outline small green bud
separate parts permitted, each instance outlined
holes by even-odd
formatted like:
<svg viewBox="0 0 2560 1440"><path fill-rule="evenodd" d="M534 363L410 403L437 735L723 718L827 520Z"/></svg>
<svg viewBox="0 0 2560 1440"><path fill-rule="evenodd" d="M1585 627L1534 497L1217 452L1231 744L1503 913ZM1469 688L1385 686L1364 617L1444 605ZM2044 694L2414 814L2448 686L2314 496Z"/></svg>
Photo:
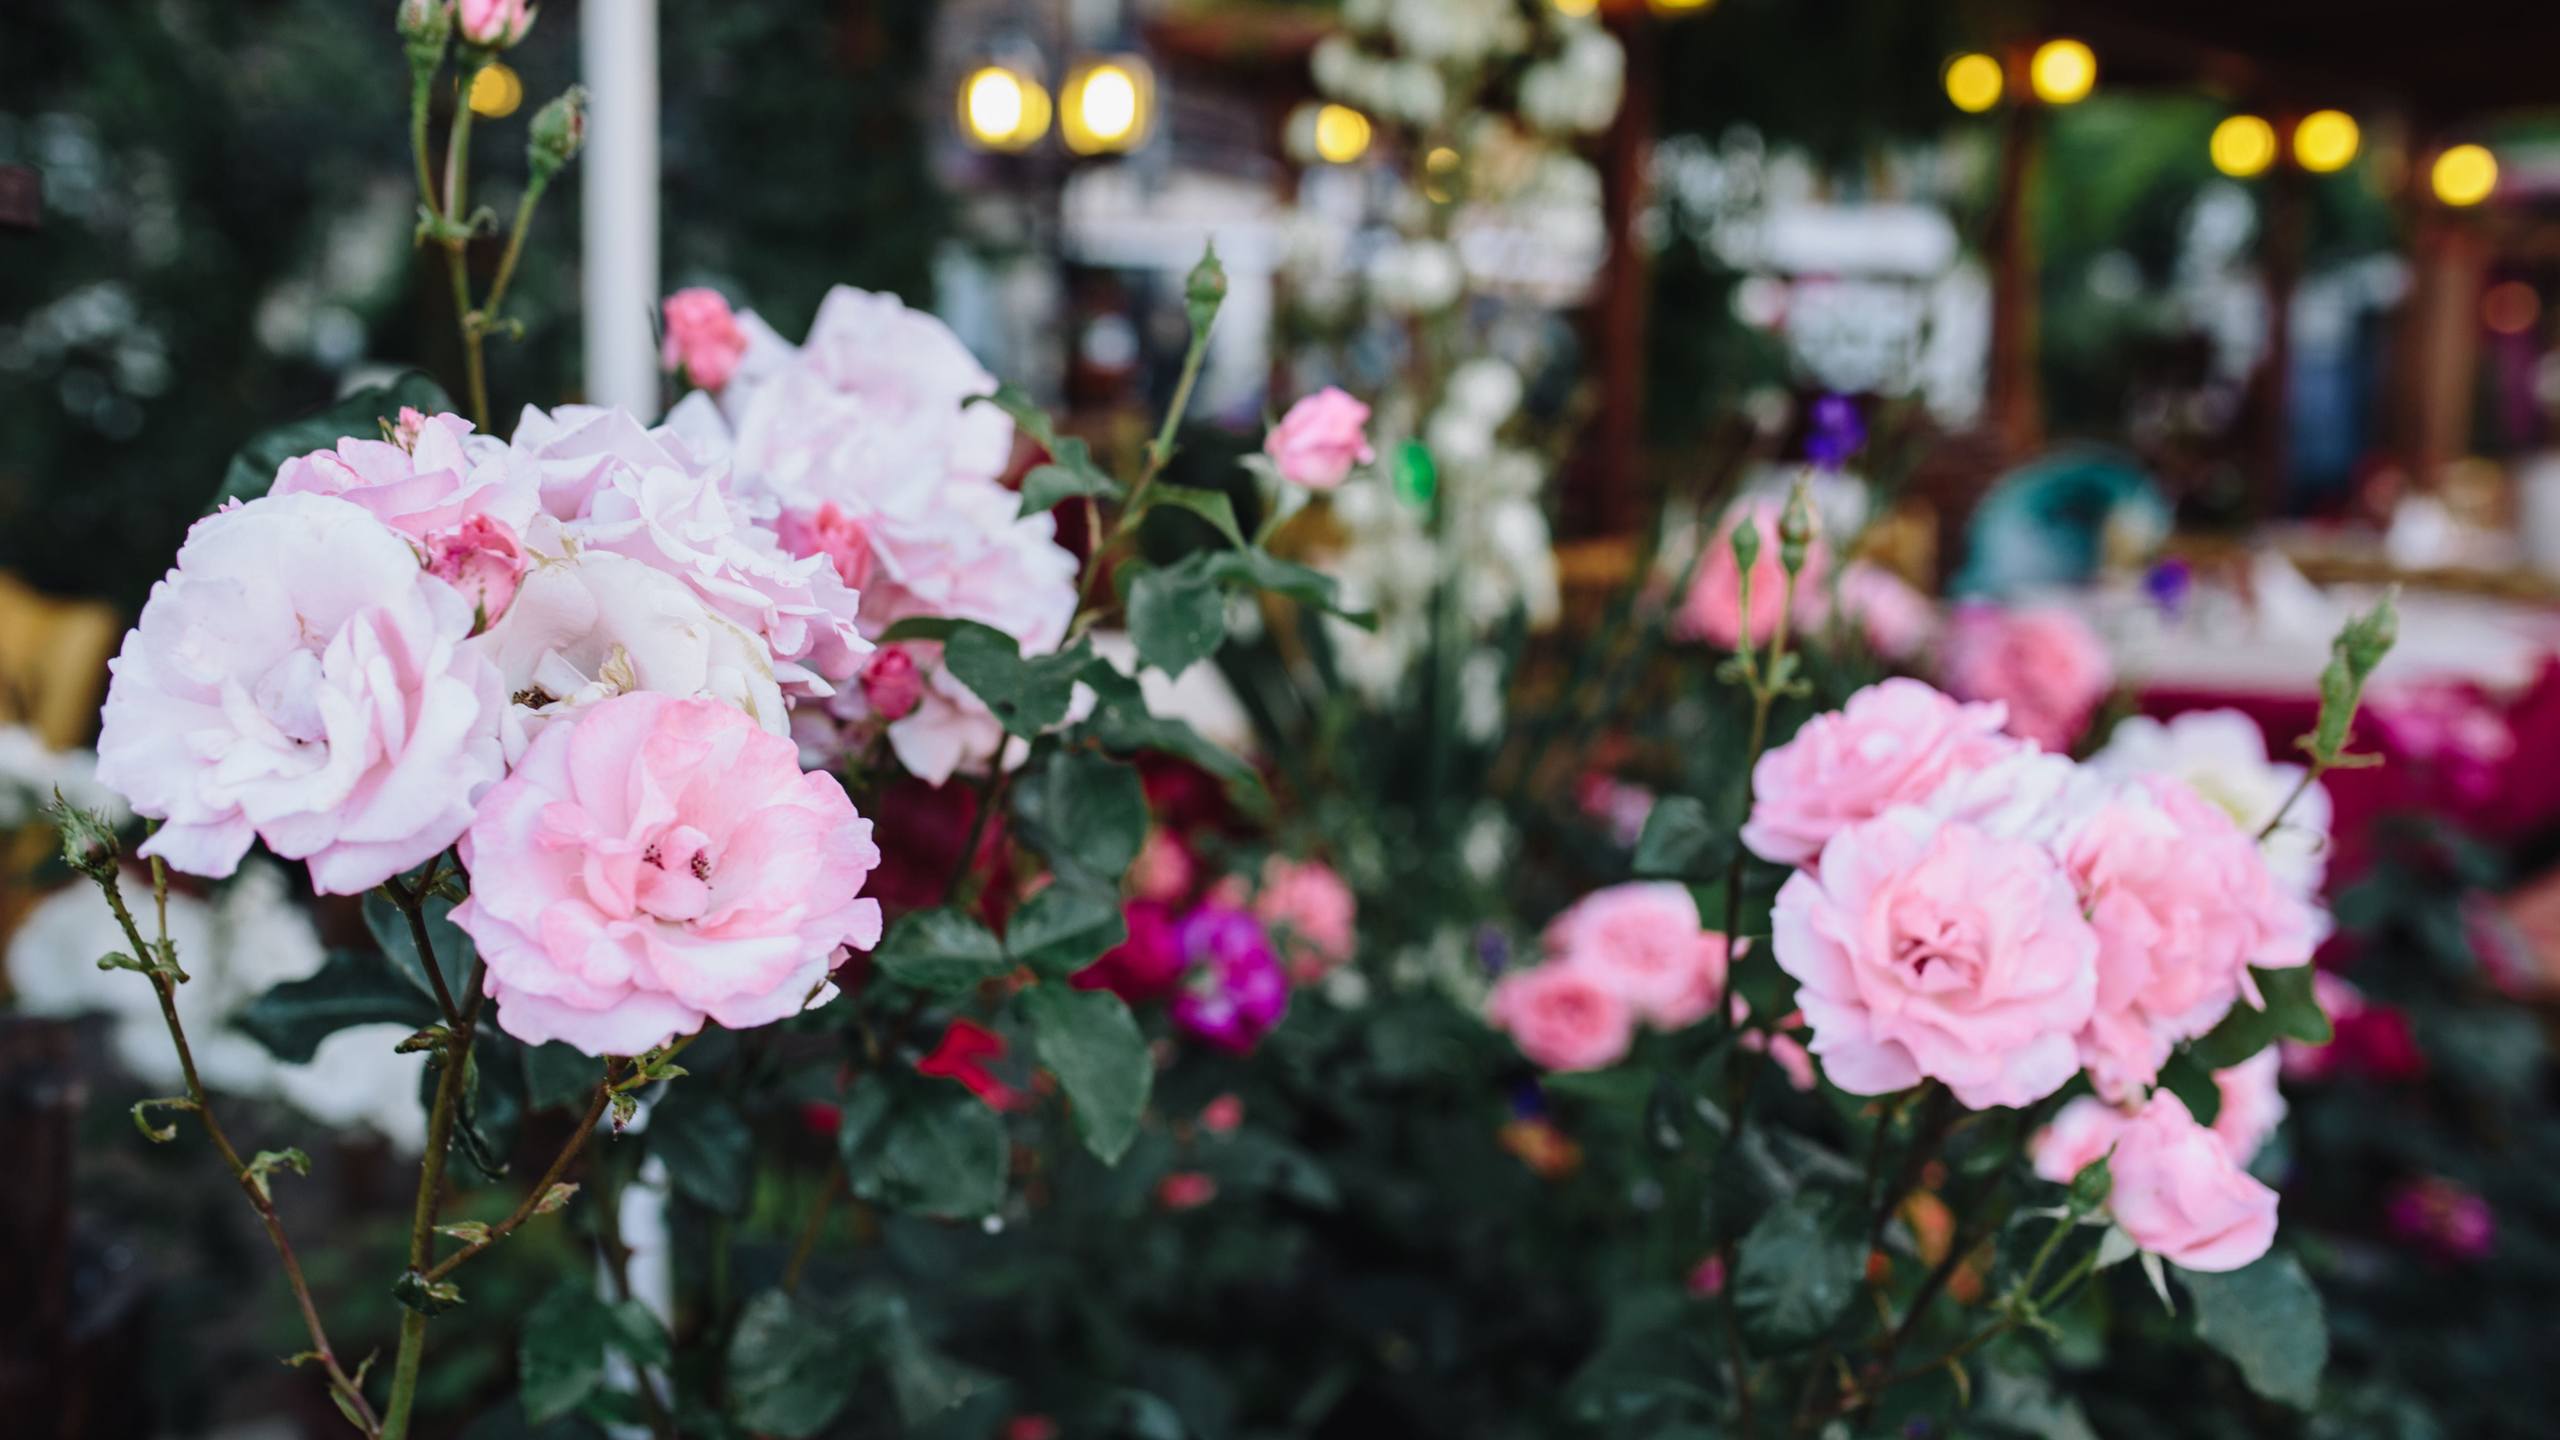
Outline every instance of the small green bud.
<svg viewBox="0 0 2560 1440"><path fill-rule="evenodd" d="M543 106L529 126L528 162L534 177L546 180L575 157L583 145L585 126L585 89L580 86L573 86Z"/></svg>
<svg viewBox="0 0 2560 1440"><path fill-rule="evenodd" d="M1807 486L1800 482L1793 486L1781 516L1779 531L1781 563L1789 576L1801 574L1815 533L1815 525Z"/></svg>
<svg viewBox="0 0 2560 1440"><path fill-rule="evenodd" d="M1202 258L1190 271L1186 282L1185 297L1186 312L1195 343L1205 337L1227 293L1228 281L1211 240L1205 247Z"/></svg>
<svg viewBox="0 0 2560 1440"><path fill-rule="evenodd" d="M1746 578L1755 567L1762 544L1755 517L1747 514L1736 524L1730 535L1730 545L1740 570Z"/></svg>
<svg viewBox="0 0 2560 1440"><path fill-rule="evenodd" d="M2069 1205L2074 1216L2085 1216L2094 1213L2104 1206L2112 1190L2111 1168L2107 1156L2102 1156L2086 1165L2076 1173L2069 1186Z"/></svg>
<svg viewBox="0 0 2560 1440"><path fill-rule="evenodd" d="M2383 595L2369 612L2349 622L2342 630L2336 644L2338 653L2347 663L2359 683L2370 676L2394 644L2397 636L2396 587Z"/></svg>
<svg viewBox="0 0 2560 1440"><path fill-rule="evenodd" d="M290 1148L280 1151L259 1151L245 1168L246 1178L262 1197L270 1196L269 1177L276 1169L287 1169L298 1175L308 1176L311 1161L307 1154L297 1148Z"/></svg>
<svg viewBox="0 0 2560 1440"><path fill-rule="evenodd" d="M393 1296L410 1309L429 1316L440 1314L460 1306L463 1302L458 1286L449 1281L430 1283L420 1271L412 1270L404 1273L392 1288Z"/></svg>
<svg viewBox="0 0 2560 1440"><path fill-rule="evenodd" d="M452 17L450 0L401 0L396 16L396 31L413 51L430 45L440 52L450 36Z"/></svg>
<svg viewBox="0 0 2560 1440"><path fill-rule="evenodd" d="M57 788L52 805L46 807L59 834L63 861L71 869L101 883L114 878L119 849L114 830L104 814L72 806Z"/></svg>

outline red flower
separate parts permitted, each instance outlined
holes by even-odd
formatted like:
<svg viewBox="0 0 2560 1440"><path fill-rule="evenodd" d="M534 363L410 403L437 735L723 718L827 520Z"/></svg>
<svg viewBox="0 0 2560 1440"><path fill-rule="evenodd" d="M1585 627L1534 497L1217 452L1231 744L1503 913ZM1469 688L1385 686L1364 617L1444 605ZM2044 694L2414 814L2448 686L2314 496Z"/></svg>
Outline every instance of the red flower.
<svg viewBox="0 0 2560 1440"><path fill-rule="evenodd" d="M1023 1102L1022 1094L990 1074L984 1061L1003 1057L1007 1048L1001 1036L971 1020L954 1020L931 1052L916 1064L918 1072L930 1077L956 1079L991 1108L1000 1111L1015 1109Z"/></svg>
<svg viewBox="0 0 2560 1440"><path fill-rule="evenodd" d="M1242 1122L1245 1108L1240 1098L1231 1092L1217 1097L1204 1106L1199 1115L1199 1122L1202 1128L1212 1134L1223 1135L1234 1132Z"/></svg>
<svg viewBox="0 0 2560 1440"><path fill-rule="evenodd" d="M1158 1183L1156 1197L1161 1206L1170 1211L1184 1211L1208 1204L1215 1196L1218 1188L1213 1177L1202 1173L1185 1171L1167 1174Z"/></svg>

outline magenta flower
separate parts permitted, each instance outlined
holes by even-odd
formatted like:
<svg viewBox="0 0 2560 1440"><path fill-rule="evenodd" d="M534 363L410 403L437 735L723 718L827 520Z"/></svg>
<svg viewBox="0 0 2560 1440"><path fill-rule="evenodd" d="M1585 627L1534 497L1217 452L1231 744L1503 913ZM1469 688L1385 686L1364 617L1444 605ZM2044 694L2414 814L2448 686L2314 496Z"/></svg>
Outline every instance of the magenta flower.
<svg viewBox="0 0 2560 1440"><path fill-rule="evenodd" d="M1176 949L1188 967L1181 990L1172 1003L1172 1017L1180 1027L1214 1047L1236 1054L1249 1053L1285 1014L1289 995L1288 977L1265 930L1247 911L1210 903L1194 910L1175 931Z"/></svg>

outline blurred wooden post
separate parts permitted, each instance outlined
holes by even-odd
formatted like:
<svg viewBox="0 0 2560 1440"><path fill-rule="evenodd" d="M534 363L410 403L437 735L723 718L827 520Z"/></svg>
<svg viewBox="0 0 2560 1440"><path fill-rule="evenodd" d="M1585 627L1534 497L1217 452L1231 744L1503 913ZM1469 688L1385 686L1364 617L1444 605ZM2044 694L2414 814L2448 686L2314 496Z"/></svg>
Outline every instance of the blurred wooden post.
<svg viewBox="0 0 2560 1440"><path fill-rule="evenodd" d="M2256 427L2253 444L2256 513L2267 520L2282 516L2288 474L2292 335L2291 308L2301 271L2307 225L2307 178L2299 166L2280 158L2267 177L2267 205L2260 261L2266 313L2265 352L2253 384Z"/></svg>
<svg viewBox="0 0 2560 1440"><path fill-rule="evenodd" d="M1612 13L1608 21L1626 54L1624 94L1618 115L1604 138L1601 160L1607 248L1592 315L1593 372L1598 379L1598 404L1580 450L1579 473L1566 495L1565 528L1572 535L1608 535L1630 530L1638 523L1642 505L1641 453L1644 406L1648 269L1638 233L1655 134L1660 69L1643 12Z"/></svg>
<svg viewBox="0 0 2560 1440"><path fill-rule="evenodd" d="M2042 111L2029 97L2028 53L2022 48L2012 52L2006 64L2008 101L1988 246L1992 267L1992 315L1985 418L2011 462L2042 448L2043 422L2039 376L2039 278L2031 207L2042 138Z"/></svg>
<svg viewBox="0 0 2560 1440"><path fill-rule="evenodd" d="M2487 268L2489 246L2470 216L2451 214L2423 199L2419 204L2411 246L2411 283L2397 330L2397 406L2400 443L2412 490L2432 490L2440 483L2447 464L2468 450L2479 343L2478 303Z"/></svg>

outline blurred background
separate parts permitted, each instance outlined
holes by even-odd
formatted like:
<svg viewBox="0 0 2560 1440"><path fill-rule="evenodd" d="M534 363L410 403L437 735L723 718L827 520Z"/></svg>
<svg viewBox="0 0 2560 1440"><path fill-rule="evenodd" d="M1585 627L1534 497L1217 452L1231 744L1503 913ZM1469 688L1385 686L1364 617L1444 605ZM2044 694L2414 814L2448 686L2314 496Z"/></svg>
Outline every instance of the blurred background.
<svg viewBox="0 0 2560 1440"><path fill-rule="evenodd" d="M1379 510L1337 504L1339 572L1390 621L1345 671L1384 703L1411 662L1394 622L1395 549L1361 549L1446 485L1483 495L1481 549L1455 551L1486 613L1571 637L1710 472L1750 471L1801 453L1828 396L1874 438L1869 493L1838 533L1930 599L2032 600L2076 611L2106 640L2123 704L2153 714L2238 707L2282 747L2307 726L2335 625L2383 583L2406 585L2387 771L2336 775L2338 875L2370 882L2340 923L2434 956L2471 991L2494 958L2501 1008L2425 1036L2499 1096L2493 1128L2560 1155L2534 1017L2560 961L2560 668L2560 6L2482 0L1564 0L760 0L755 5L548 0L530 37L455 104L511 125L573 81L599 96L588 152L546 208L514 295L524 334L491 352L500 410L589 399L655 413L676 393L656 364L658 298L698 284L798 336L832 284L888 291L942 315L983 359L1105 450L1132 448L1170 394L1185 338L1180 278L1212 238L1232 284L1193 419L1242 432L1322 383L1374 400L1391 437ZM453 383L460 364L446 284L419 260L391 6L330 0L12 0L0 18L0 723L0 818L20 826L92 736L106 657L239 445L260 430L411 367ZM122 1249L77 1303L82 1325L167 1347L118 1285L219 1326L256 1255L216 1185L162 1183L204 1159L98 1142L78 1183ZM0 1296L69 1233L70 1157L18 1153L41 1183L6 1193ZM336 1095L382 1155L334 1171L328 1204L375 1209L402 1190L398 1107ZM2521 1311L2559 1268L2548 1197L2501 1200ZM2482 1153L2417 1138L2387 1166L2478 1193L2497 1182ZM201 1424L259 1408L195 1350L165 1358ZM0 895L0 934L37 905L40 840L21 830ZM1 1085L0 1146L67 1101ZM214 934L256 935L258 902L223 898L201 920ZM482 192L504 212L523 173L508 139ZM62 1058L22 1031L0 1063L44 1074ZM0 1343L66 1315L1 1304ZM2383 818L2411 813L2450 828L2413 839Z"/></svg>

